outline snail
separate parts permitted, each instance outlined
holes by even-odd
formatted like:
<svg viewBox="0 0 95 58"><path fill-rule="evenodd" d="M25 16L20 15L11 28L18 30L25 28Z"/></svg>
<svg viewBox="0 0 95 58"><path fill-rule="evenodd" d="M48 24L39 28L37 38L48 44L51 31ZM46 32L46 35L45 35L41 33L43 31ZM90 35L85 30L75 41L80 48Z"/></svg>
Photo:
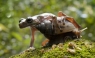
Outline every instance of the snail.
<svg viewBox="0 0 95 58"><path fill-rule="evenodd" d="M70 17L63 13L61 12L63 11L59 11L57 16L51 13L44 13L30 17L28 17L25 19L26 18L21 18L21 20L19 22L19 26L20 28L24 28L30 26L30 27L32 31L31 34L32 32L32 37L30 45L30 47L32 47L34 42L34 34L36 30L37 32L37 30L41 32L43 34L45 34L43 35L47 38L43 43L42 41L42 46L52 46L54 44L64 43L67 38L74 39L82 37L80 35L80 33L86 29L88 28L85 28L81 30L81 28L74 19L75 18Z"/></svg>

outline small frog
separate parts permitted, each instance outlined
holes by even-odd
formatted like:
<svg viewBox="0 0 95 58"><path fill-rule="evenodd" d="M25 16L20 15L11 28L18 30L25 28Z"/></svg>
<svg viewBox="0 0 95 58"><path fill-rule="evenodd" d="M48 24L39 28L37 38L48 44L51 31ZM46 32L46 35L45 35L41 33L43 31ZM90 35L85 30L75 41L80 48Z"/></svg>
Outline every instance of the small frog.
<svg viewBox="0 0 95 58"><path fill-rule="evenodd" d="M34 42L34 34L36 30L37 32L37 30L41 32L43 34L45 34L43 35L47 38L49 39L47 39L43 42L42 43L43 46L52 46L54 44L64 43L67 38L73 39L78 38L80 38L80 34L83 30L87 29L87 28L80 30L81 27L78 25L74 19L75 18L70 17L63 13L61 12L63 11L59 11L58 14L58 16L55 15L51 13L44 13L30 17L28 17L25 19L26 18L21 18L21 20L19 22L19 26L20 28L24 28L30 26L30 27L32 31L31 34L32 32L32 37L30 45L30 47L32 47Z"/></svg>

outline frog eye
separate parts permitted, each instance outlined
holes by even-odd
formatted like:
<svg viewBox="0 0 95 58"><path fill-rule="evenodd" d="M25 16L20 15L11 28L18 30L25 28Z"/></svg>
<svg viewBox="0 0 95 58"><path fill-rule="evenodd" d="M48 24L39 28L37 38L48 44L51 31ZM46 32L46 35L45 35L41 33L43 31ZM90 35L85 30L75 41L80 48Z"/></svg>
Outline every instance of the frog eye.
<svg viewBox="0 0 95 58"><path fill-rule="evenodd" d="M33 21L33 19L31 18L27 18L26 21L28 23L32 23Z"/></svg>

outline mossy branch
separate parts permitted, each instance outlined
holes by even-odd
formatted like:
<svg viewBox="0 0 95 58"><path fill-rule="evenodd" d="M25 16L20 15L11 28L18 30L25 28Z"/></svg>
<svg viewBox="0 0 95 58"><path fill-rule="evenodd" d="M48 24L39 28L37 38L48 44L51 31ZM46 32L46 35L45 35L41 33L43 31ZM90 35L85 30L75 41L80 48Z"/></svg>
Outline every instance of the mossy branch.
<svg viewBox="0 0 95 58"><path fill-rule="evenodd" d="M28 49L21 53L16 55L14 55L8 58L94 58L95 56L95 42L89 41L91 40L79 39L74 39L76 40L66 42L63 44L61 43L57 45L53 45L52 47L44 48L37 49L33 50L32 49Z"/></svg>

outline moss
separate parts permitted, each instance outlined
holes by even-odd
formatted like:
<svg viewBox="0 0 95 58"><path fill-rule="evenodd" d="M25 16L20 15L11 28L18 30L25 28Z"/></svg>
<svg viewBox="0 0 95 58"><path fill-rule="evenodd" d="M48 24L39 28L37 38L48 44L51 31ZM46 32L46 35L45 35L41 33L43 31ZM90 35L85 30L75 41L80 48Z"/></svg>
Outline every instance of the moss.
<svg viewBox="0 0 95 58"><path fill-rule="evenodd" d="M74 39L76 40L66 42L63 44L61 43L57 45L53 45L52 47L44 48L32 50L32 49L25 50L25 51L19 54L9 57L10 58L94 58L95 56L95 43L89 40L81 39Z"/></svg>

